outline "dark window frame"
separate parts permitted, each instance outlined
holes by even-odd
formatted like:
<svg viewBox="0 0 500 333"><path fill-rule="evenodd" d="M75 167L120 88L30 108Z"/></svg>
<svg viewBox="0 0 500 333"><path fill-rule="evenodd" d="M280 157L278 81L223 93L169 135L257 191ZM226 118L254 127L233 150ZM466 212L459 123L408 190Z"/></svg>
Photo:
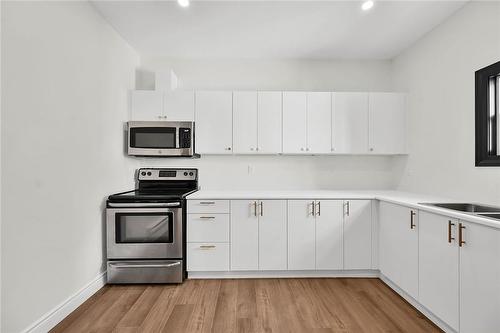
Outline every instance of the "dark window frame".
<svg viewBox="0 0 500 333"><path fill-rule="evenodd" d="M475 72L475 163L476 167L489 167L500 166L500 155L497 149L498 135L500 130L498 121L495 117L500 117L500 111L498 107L499 104L498 87L495 91L495 105L496 111L492 120L490 114L490 82L491 78L500 75L500 61L483 68ZM495 154L491 154L491 151L495 151ZM491 127L491 122L495 123ZM495 83L498 84L498 79Z"/></svg>

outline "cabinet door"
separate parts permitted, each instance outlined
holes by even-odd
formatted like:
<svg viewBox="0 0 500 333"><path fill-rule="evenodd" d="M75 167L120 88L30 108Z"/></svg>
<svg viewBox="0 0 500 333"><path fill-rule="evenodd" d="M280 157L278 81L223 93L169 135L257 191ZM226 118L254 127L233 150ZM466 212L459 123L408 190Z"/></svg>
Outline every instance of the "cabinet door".
<svg viewBox="0 0 500 333"><path fill-rule="evenodd" d="M258 152L264 154L277 154L282 152L282 92L258 92Z"/></svg>
<svg viewBox="0 0 500 333"><path fill-rule="evenodd" d="M228 91L201 91L196 93L196 114L195 112L196 124L195 132L196 140L196 149L197 153L206 154L232 154L232 92Z"/></svg>
<svg viewBox="0 0 500 333"><path fill-rule="evenodd" d="M459 319L459 266L459 250L456 239L457 237L456 233L458 221L447 217L422 211L419 214L419 302L454 329L458 331ZM451 231L451 238L449 238L449 231Z"/></svg>
<svg viewBox="0 0 500 333"><path fill-rule="evenodd" d="M286 200L261 200L259 204L259 270L287 270L287 233L286 204Z"/></svg>
<svg viewBox="0 0 500 333"><path fill-rule="evenodd" d="M194 121L194 91L174 90L176 91L169 91L164 93L164 108L163 113L167 120L172 121Z"/></svg>
<svg viewBox="0 0 500 333"><path fill-rule="evenodd" d="M309 92L307 95L307 150L311 153L331 153L331 92Z"/></svg>
<svg viewBox="0 0 500 333"><path fill-rule="evenodd" d="M306 148L307 144L306 139L306 123L307 119L306 112L306 93L302 92L283 92L283 153L306 153Z"/></svg>
<svg viewBox="0 0 500 333"><path fill-rule="evenodd" d="M316 205L316 269L335 270L341 270L343 266L343 200L317 200Z"/></svg>
<svg viewBox="0 0 500 333"><path fill-rule="evenodd" d="M404 94L392 93L370 93L369 98L369 142L370 152L382 154L393 154L406 153L406 98Z"/></svg>
<svg viewBox="0 0 500 333"><path fill-rule="evenodd" d="M368 152L368 93L332 93L333 102L332 115L332 150L337 153L346 154L362 154Z"/></svg>
<svg viewBox="0 0 500 333"><path fill-rule="evenodd" d="M258 270L258 239L259 235L258 228L257 200L231 200L231 270Z"/></svg>
<svg viewBox="0 0 500 333"><path fill-rule="evenodd" d="M233 143L234 153L248 154L252 153L256 153L257 145L257 92L241 91L233 92Z"/></svg>
<svg viewBox="0 0 500 333"><path fill-rule="evenodd" d="M418 212L406 207L384 202L381 201L379 211L379 262L381 273L388 278L404 291L417 300L418 298Z"/></svg>
<svg viewBox="0 0 500 333"><path fill-rule="evenodd" d="M460 332L467 333L480 332L489 333L498 332L500 327L500 230L481 225L465 222L461 222L464 229L462 229L464 243L460 249Z"/></svg>
<svg viewBox="0 0 500 333"><path fill-rule="evenodd" d="M164 96L163 92L156 91L140 90L131 91L131 95L130 99L131 105L131 120L140 121L154 121L163 120L163 100Z"/></svg>
<svg viewBox="0 0 500 333"><path fill-rule="evenodd" d="M372 242L371 237L371 200L349 200L345 202L344 229L344 269L371 269L371 246Z"/></svg>
<svg viewBox="0 0 500 333"><path fill-rule="evenodd" d="M315 270L315 218L312 213L314 202L313 200L288 200L288 270Z"/></svg>

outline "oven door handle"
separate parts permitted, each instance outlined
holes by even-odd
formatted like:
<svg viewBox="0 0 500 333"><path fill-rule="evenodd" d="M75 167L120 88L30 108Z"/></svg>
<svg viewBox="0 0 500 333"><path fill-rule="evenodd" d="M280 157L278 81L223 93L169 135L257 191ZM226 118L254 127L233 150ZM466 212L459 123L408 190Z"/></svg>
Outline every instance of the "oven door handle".
<svg viewBox="0 0 500 333"><path fill-rule="evenodd" d="M143 208L154 207L177 207L181 205L181 203L179 202L174 202L170 203L108 203L108 206L114 208L130 208L139 207Z"/></svg>
<svg viewBox="0 0 500 333"><path fill-rule="evenodd" d="M135 264L130 265L110 264L112 267L120 269L121 268L166 268L171 267L178 266L182 263L180 262L174 262L176 263L164 264L139 264L135 265Z"/></svg>

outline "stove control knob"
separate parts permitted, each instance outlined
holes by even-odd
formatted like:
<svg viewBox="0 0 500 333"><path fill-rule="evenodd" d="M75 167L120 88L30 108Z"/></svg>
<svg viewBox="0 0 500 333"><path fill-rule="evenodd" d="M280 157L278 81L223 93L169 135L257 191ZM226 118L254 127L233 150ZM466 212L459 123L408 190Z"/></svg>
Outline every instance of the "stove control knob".
<svg viewBox="0 0 500 333"><path fill-rule="evenodd" d="M189 175L192 176L193 176L193 172L189 172Z"/></svg>
<svg viewBox="0 0 500 333"><path fill-rule="evenodd" d="M141 172L141 175L144 176L146 175L146 172L142 171L144 172Z"/></svg>
<svg viewBox="0 0 500 333"><path fill-rule="evenodd" d="M184 172L183 175L186 176L189 174L186 172Z"/></svg>
<svg viewBox="0 0 500 333"><path fill-rule="evenodd" d="M147 172L147 175L150 176L153 174L151 172Z"/></svg>

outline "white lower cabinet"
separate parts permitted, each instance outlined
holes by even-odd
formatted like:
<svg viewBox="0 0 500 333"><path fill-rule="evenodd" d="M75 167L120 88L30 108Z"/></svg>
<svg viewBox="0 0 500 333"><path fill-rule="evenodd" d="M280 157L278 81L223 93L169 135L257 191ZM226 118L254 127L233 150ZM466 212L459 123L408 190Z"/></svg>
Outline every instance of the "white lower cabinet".
<svg viewBox="0 0 500 333"><path fill-rule="evenodd" d="M379 264L381 273L411 296L416 299L418 298L418 241L419 231L418 212L405 206L396 205L391 203L381 202L379 209Z"/></svg>
<svg viewBox="0 0 500 333"><path fill-rule="evenodd" d="M231 270L237 271L240 270L258 270L258 250L259 244L258 239L259 235L258 226L259 221L257 211L258 204L257 200L253 201L243 200L231 200Z"/></svg>
<svg viewBox="0 0 500 333"><path fill-rule="evenodd" d="M499 332L500 328L500 230L477 224L465 222L460 222L462 228L462 239L464 243L460 247L460 333L473 333L477 332L486 333L490 333Z"/></svg>
<svg viewBox="0 0 500 333"><path fill-rule="evenodd" d="M315 216L314 212L315 208L315 200L288 200L288 270L315 270L315 259L316 243L315 245L316 231Z"/></svg>
<svg viewBox="0 0 500 333"><path fill-rule="evenodd" d="M286 224L286 200L231 200L231 270L235 271L248 270L287 270Z"/></svg>
<svg viewBox="0 0 500 333"><path fill-rule="evenodd" d="M316 246L316 269L321 270L341 270L343 267L343 200L318 200L316 203L316 238L315 242Z"/></svg>
<svg viewBox="0 0 500 333"><path fill-rule="evenodd" d="M344 255L344 269L371 269L372 249L372 245L371 200L348 200L344 202L345 208L344 225L343 229L344 229L343 251Z"/></svg>
<svg viewBox="0 0 500 333"><path fill-rule="evenodd" d="M459 327L459 249L457 241L457 235L458 221L444 216L421 211L419 214L419 302L456 331Z"/></svg>
<svg viewBox="0 0 500 333"><path fill-rule="evenodd" d="M211 243L187 243L187 271L229 271L229 243Z"/></svg>
<svg viewBox="0 0 500 333"><path fill-rule="evenodd" d="M288 270L330 270L353 269L371 269L371 200L353 200L349 201L335 200L288 200Z"/></svg>
<svg viewBox="0 0 500 333"><path fill-rule="evenodd" d="M287 265L287 205L286 200L260 200L259 231L259 270L287 270Z"/></svg>

